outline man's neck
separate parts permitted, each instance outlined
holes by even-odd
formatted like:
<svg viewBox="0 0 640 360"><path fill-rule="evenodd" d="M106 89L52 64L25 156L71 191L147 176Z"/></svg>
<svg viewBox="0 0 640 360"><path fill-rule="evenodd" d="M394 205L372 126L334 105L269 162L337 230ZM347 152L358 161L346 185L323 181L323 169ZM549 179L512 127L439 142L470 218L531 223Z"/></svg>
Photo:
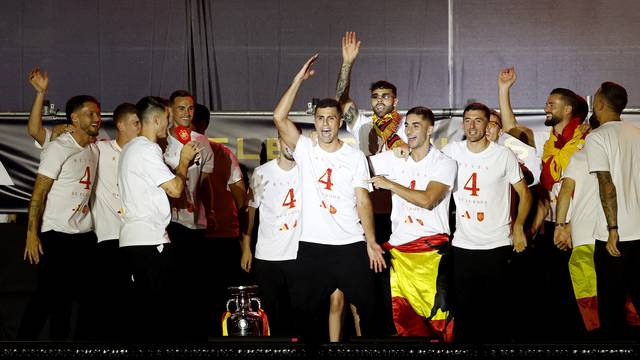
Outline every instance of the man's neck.
<svg viewBox="0 0 640 360"><path fill-rule="evenodd" d="M148 129L143 127L141 131L140 135L145 137L150 141L154 143L157 143L157 137L155 129L149 128Z"/></svg>
<svg viewBox="0 0 640 360"><path fill-rule="evenodd" d="M611 112L604 112L598 116L598 120L600 123L600 125L602 125L609 122L617 121L621 121L620 114L615 113Z"/></svg>
<svg viewBox="0 0 640 360"><path fill-rule="evenodd" d="M280 168L285 171L290 170L296 165L295 161L292 161L288 159L283 156L279 156L277 160L277 163Z"/></svg>
<svg viewBox="0 0 640 360"><path fill-rule="evenodd" d="M430 149L430 143L428 138L427 141L421 146L417 148L413 149L411 149L410 154L412 158L415 162L419 162L420 161L425 157L426 157Z"/></svg>
<svg viewBox="0 0 640 360"><path fill-rule="evenodd" d="M116 138L116 142L120 148L122 148L133 138L128 138L123 135L119 133L117 133Z"/></svg>
<svg viewBox="0 0 640 360"><path fill-rule="evenodd" d="M339 150L342 146L342 141L338 139L334 139L331 143L324 143L319 141L318 144L320 148L327 152L334 152Z"/></svg>
<svg viewBox="0 0 640 360"><path fill-rule="evenodd" d="M485 137L482 137L481 139L475 142L472 142L468 140L466 142L467 147L471 152L475 153L479 153L483 151L489 146L491 142Z"/></svg>
<svg viewBox="0 0 640 360"><path fill-rule="evenodd" d="M553 128L557 134L562 134L564 130L571 120L571 118L567 118L569 119L565 119L559 123L553 126Z"/></svg>
<svg viewBox="0 0 640 360"><path fill-rule="evenodd" d="M74 139L80 146L85 147L91 142L91 137L82 130L77 127L74 126L74 130L71 134L71 135Z"/></svg>

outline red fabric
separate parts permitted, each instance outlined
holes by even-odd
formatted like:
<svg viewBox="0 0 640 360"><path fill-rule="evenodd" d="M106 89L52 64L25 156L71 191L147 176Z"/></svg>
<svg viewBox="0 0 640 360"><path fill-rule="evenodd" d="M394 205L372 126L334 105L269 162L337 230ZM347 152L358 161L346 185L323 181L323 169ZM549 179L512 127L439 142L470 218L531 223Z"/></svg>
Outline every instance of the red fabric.
<svg viewBox="0 0 640 360"><path fill-rule="evenodd" d="M399 336L417 336L430 338L434 342L451 342L453 339L453 320L447 322L447 320L427 320L416 314L407 300L401 297L392 297L392 305L394 317L394 322ZM440 334L444 334L443 338Z"/></svg>
<svg viewBox="0 0 640 360"><path fill-rule="evenodd" d="M394 248L401 252L408 253L418 253L423 252L436 251L438 246L442 245L448 242L449 238L447 234L438 234L430 236L422 237L408 243L398 246L394 246L386 242L383 245L383 249L388 250Z"/></svg>
<svg viewBox="0 0 640 360"><path fill-rule="evenodd" d="M597 296L592 296L594 297L589 297L577 299L577 304L580 311L583 322L587 331L591 331L596 329L600 327L598 312L598 301Z"/></svg>
<svg viewBox="0 0 640 360"><path fill-rule="evenodd" d="M209 202L204 207L213 210L208 212L207 217L207 225L206 238L221 238L238 237L240 234L239 226L238 211L235 202L231 193L227 188L227 183L231 175L230 169L232 162L230 155L231 151L225 145L211 141L210 143L214 156L214 171L205 180L203 187L203 191L202 202Z"/></svg>
<svg viewBox="0 0 640 360"><path fill-rule="evenodd" d="M573 138L575 130L582 122L580 118L573 118L567 125L563 130L561 134L556 133L555 129L552 129L553 134L557 137L557 141L553 144L556 149L562 149L567 142ZM551 174L550 168L552 165L553 156L546 161L542 161L542 166L540 178L540 182L543 187L549 192L556 181Z"/></svg>
<svg viewBox="0 0 640 360"><path fill-rule="evenodd" d="M640 327L640 317L637 311L637 310L633 304L630 297L627 297L627 300L625 306L627 316L626 317L627 323L631 326L636 326Z"/></svg>

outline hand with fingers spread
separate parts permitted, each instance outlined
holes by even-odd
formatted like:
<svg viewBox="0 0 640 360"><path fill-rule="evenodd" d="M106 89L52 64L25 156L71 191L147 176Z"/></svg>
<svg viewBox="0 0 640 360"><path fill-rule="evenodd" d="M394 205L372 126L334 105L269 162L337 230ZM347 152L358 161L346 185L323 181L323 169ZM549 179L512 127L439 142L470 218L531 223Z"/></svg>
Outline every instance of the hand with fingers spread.
<svg viewBox="0 0 640 360"><path fill-rule="evenodd" d="M370 262L370 268L376 272L382 272L386 267L386 263L383 256L384 251L380 245L376 243L371 241L367 241L367 252Z"/></svg>
<svg viewBox="0 0 640 360"><path fill-rule="evenodd" d="M308 79L315 74L315 70L311 68L317 59L318 59L319 55L317 53L308 59L294 78L294 82L298 82L303 81Z"/></svg>
<svg viewBox="0 0 640 360"><path fill-rule="evenodd" d="M516 81L517 77L514 66L500 71L498 79L498 84L499 88L503 89L507 89L511 88Z"/></svg>
<svg viewBox="0 0 640 360"><path fill-rule="evenodd" d="M48 75L46 72L42 72L39 67L35 67L29 74L29 83L35 88L36 92L44 94L48 88Z"/></svg>
<svg viewBox="0 0 640 360"><path fill-rule="evenodd" d="M360 46L362 42L358 40L355 32L346 32L342 39L342 49L343 63L346 64L352 65L356 59L358 55Z"/></svg>

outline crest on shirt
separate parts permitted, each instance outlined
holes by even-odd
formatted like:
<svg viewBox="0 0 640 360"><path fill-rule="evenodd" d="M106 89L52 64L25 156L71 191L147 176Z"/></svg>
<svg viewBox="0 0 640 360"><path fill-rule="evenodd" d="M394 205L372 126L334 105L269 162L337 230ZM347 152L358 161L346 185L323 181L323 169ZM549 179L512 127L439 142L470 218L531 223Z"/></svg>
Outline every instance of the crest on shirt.
<svg viewBox="0 0 640 360"><path fill-rule="evenodd" d="M189 129L185 127L180 125L175 127L174 132L176 136L177 140L183 144L185 144L191 141L191 134Z"/></svg>
<svg viewBox="0 0 640 360"><path fill-rule="evenodd" d="M481 222L484 220L485 216L484 217L484 212L478 212L477 215L477 220Z"/></svg>

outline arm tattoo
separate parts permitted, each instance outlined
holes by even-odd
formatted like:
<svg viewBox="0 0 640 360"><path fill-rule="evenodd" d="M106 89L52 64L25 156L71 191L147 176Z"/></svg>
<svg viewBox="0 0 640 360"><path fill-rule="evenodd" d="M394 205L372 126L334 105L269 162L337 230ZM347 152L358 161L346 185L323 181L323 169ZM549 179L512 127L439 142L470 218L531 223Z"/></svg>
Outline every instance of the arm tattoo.
<svg viewBox="0 0 640 360"><path fill-rule="evenodd" d="M349 108L343 115L344 120L347 124L351 124L354 121L358 114L357 115L357 110L355 109L355 105L352 104Z"/></svg>
<svg viewBox="0 0 640 360"><path fill-rule="evenodd" d="M35 182L31 200L29 205L28 220L28 232L39 232L46 203L46 200L54 180L38 174Z"/></svg>
<svg viewBox="0 0 640 360"><path fill-rule="evenodd" d="M349 98L350 76L351 69L351 65L347 64L343 64L341 69L336 88L336 99L341 102L341 103L345 101Z"/></svg>
<svg viewBox="0 0 640 360"><path fill-rule="evenodd" d="M596 173L598 181L600 198L602 206L608 226L617 226L617 195L615 185L613 184L610 172L606 171L598 171Z"/></svg>

